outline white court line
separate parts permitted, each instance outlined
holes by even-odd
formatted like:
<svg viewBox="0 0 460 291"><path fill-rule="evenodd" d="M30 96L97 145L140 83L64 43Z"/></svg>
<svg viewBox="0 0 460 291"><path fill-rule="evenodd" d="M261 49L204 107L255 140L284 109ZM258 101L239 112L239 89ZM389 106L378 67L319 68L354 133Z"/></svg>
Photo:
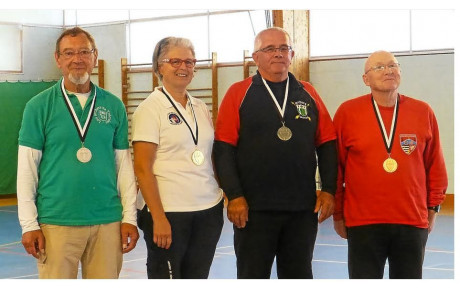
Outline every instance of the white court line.
<svg viewBox="0 0 460 291"><path fill-rule="evenodd" d="M147 257L143 257L143 258L128 260L123 260L123 263L129 263L134 262L143 261L147 259Z"/></svg>
<svg viewBox="0 0 460 291"><path fill-rule="evenodd" d="M328 244L320 243L322 244L317 243L317 244L314 245L317 246L324 246L339 247L348 247L348 245L338 244Z"/></svg>
<svg viewBox="0 0 460 291"><path fill-rule="evenodd" d="M18 212L14 210L5 210L1 209L0 212L16 213Z"/></svg>
<svg viewBox="0 0 460 291"><path fill-rule="evenodd" d="M329 263L343 264L347 264L347 262L342 261L338 261L324 260L320 260L315 259L311 260L314 262Z"/></svg>
<svg viewBox="0 0 460 291"><path fill-rule="evenodd" d="M428 252L437 253L441 253L454 254L454 251L448 251L440 250L428 249L428 248L424 251ZM339 247L348 247L348 245L336 244L315 244L315 246L322 246Z"/></svg>
<svg viewBox="0 0 460 291"><path fill-rule="evenodd" d="M232 244L231 246L227 246L217 247L216 250L218 249L229 248L233 248Z"/></svg>
<svg viewBox="0 0 460 291"><path fill-rule="evenodd" d="M447 251L439 250L427 249L424 251L428 252L439 253L443 253L454 254L454 251Z"/></svg>
<svg viewBox="0 0 460 291"><path fill-rule="evenodd" d="M21 241L16 241L18 242L14 242L0 245L0 248L13 245L21 244Z"/></svg>
<svg viewBox="0 0 460 291"><path fill-rule="evenodd" d="M313 262L328 263L342 264L346 264L348 263L344 261L340 261L322 260L318 260L314 259L312 260ZM423 267L423 269L430 270L447 271L454 271L454 269L450 268L443 268L427 267ZM385 264L385 266L387 269L389 265L387 264Z"/></svg>
<svg viewBox="0 0 460 291"><path fill-rule="evenodd" d="M38 278L38 274L33 274L29 275L26 275L14 277L3 278L6 279L18 279L32 277L37 276Z"/></svg>
<svg viewBox="0 0 460 291"><path fill-rule="evenodd" d="M454 271L454 269L450 268L441 268L427 267L423 267L423 269L431 270L446 271Z"/></svg>

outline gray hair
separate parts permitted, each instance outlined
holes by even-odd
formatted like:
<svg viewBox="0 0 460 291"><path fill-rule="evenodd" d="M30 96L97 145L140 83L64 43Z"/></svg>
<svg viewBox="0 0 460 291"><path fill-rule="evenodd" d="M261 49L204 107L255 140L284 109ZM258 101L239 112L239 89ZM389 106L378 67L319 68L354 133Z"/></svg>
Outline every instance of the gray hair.
<svg viewBox="0 0 460 291"><path fill-rule="evenodd" d="M152 59L153 63L153 67L154 73L158 76L161 81L163 76L159 73L159 61L163 59L170 49L174 47L184 47L189 49L195 58L195 52L194 47L192 43L189 39L185 38L175 37L166 37L159 41L156 45L154 50Z"/></svg>
<svg viewBox="0 0 460 291"><path fill-rule="evenodd" d="M79 27L75 27L73 28L67 29L63 31L59 37L56 42L55 51L56 53L60 53L60 44L63 38L67 36L75 37L80 34L85 34L88 39L93 49L97 50L96 46L95 41L91 34L88 32Z"/></svg>
<svg viewBox="0 0 460 291"><path fill-rule="evenodd" d="M288 45L292 46L292 43L291 38L288 32L282 28L278 27L270 27L259 32L256 36L254 40L254 52L255 52L260 49L261 41L261 35L269 31L278 31L284 33L286 36L288 41Z"/></svg>

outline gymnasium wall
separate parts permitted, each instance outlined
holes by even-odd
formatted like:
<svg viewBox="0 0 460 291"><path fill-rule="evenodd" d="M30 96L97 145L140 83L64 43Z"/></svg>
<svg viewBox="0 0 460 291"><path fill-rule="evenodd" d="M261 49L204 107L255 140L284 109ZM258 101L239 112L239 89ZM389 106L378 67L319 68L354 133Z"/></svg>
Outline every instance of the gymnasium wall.
<svg viewBox="0 0 460 291"><path fill-rule="evenodd" d="M437 116L440 129L441 138L449 176L449 184L448 193L454 193L454 75L454 54L437 54L433 55L403 56L398 58L402 69L402 83L399 92L427 102L433 107ZM322 97L332 116L340 104L347 99L368 93L369 89L363 83L361 77L365 59L313 61L310 64L310 80ZM24 45L24 72L20 74L10 74L0 73L0 81L9 80L54 80L60 78L60 73L55 64L53 53L56 39L62 31L58 28L24 27L23 39ZM121 78L120 59L127 57L126 29L124 24L115 24L111 25L83 27L94 35L99 51L99 58L105 60L105 88L121 98ZM219 105L229 85L243 79L243 71L242 66L220 67L218 69L218 85ZM251 68L252 75L256 68ZM219 51L216 58L219 62Z"/></svg>

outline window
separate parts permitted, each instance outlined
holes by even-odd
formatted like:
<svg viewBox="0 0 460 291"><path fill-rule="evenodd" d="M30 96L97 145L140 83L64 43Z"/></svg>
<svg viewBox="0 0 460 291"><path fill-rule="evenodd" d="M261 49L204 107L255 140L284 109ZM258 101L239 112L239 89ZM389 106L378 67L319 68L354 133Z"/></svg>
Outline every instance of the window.
<svg viewBox="0 0 460 291"><path fill-rule="evenodd" d="M22 72L22 28L18 25L4 25L0 24L0 46L2 49L2 55L0 59L0 71L13 72Z"/></svg>
<svg viewBox="0 0 460 291"><path fill-rule="evenodd" d="M455 25L454 18L454 10L411 10L412 29L412 50L439 49L454 48L455 33L454 29Z"/></svg>
<svg viewBox="0 0 460 291"><path fill-rule="evenodd" d="M190 39L194 45L197 59L208 59L207 18L208 17L202 16L198 17L178 18L172 19L131 23L130 30L130 42L131 52L130 63L148 63L152 62L152 56L156 43L166 36L184 37Z"/></svg>
<svg viewBox="0 0 460 291"><path fill-rule="evenodd" d="M265 13L262 9L258 11L247 11L235 13L211 15L209 27L210 29L210 51L218 53L217 57L219 62L243 61L243 51L246 50L253 51L254 37L260 31L266 28L265 17Z"/></svg>
<svg viewBox="0 0 460 291"><path fill-rule="evenodd" d="M116 22L125 21L129 19L128 10L106 10L108 9L100 10L89 10L84 9L80 10L69 10L65 9L64 12L64 25L68 27L80 25L94 24L101 23Z"/></svg>
<svg viewBox="0 0 460 291"><path fill-rule="evenodd" d="M154 10L140 11L134 10L129 12L133 20L129 26L130 63L145 63L152 62L152 53L157 42L164 37L169 36L173 36L189 38L194 45L197 59L210 59L212 52L218 52L217 56L218 62L229 62L242 61L244 50L252 51L254 38L255 34L266 27L265 14L264 10L252 11L203 11L199 10L185 11L180 10L174 11L169 11L169 13L176 12L176 15L167 15L168 11L158 11ZM147 16L151 20L144 20ZM139 21L133 19L140 17Z"/></svg>
<svg viewBox="0 0 460 291"><path fill-rule="evenodd" d="M311 57L322 56L357 54L366 54L378 50L386 50L394 52L410 52L418 50L453 49L454 29L454 10L310 10L310 53Z"/></svg>

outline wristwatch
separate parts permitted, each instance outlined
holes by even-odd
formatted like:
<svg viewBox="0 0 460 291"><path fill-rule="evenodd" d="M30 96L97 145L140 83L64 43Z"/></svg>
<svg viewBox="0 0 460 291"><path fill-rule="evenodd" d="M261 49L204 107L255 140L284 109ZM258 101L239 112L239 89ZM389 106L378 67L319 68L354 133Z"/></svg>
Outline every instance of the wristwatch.
<svg viewBox="0 0 460 291"><path fill-rule="evenodd" d="M441 205L437 205L437 206L428 207L427 206L428 210L434 210L437 214L439 212L441 207L439 206Z"/></svg>

